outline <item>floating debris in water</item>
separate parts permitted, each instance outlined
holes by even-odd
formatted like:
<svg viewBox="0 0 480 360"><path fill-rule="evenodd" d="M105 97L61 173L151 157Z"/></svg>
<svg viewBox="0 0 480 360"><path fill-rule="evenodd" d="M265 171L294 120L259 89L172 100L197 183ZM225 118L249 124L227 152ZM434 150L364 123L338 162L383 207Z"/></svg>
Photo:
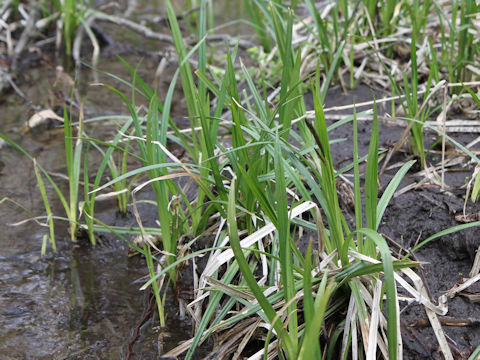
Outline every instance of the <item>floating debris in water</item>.
<svg viewBox="0 0 480 360"><path fill-rule="evenodd" d="M28 133L33 129L37 128L41 126L47 129L46 130L54 128L61 124L63 125L63 118L58 115L51 109L46 109L38 112L31 116L29 120L25 123L21 130L21 133Z"/></svg>

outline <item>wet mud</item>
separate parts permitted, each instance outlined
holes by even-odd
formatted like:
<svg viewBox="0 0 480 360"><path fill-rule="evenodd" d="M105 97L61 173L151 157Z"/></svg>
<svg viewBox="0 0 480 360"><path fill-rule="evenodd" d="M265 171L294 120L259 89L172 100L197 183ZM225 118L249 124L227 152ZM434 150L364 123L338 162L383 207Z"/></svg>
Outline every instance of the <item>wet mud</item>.
<svg viewBox="0 0 480 360"><path fill-rule="evenodd" d="M399 244L403 249L402 256L430 236L451 227L463 224L462 218L466 192L466 185L472 176L473 168L466 165L468 157L463 163L445 174L445 189L433 184L427 184L393 198L386 210L379 231ZM433 303L437 303L438 297L462 282L469 276L480 241L480 229L474 227L437 238L424 246L414 253L415 259L426 263L416 270L426 282ZM448 299L448 312L445 317L439 316L455 359L467 359L480 342L480 319L478 315L480 305L474 298L480 291L477 285L462 294ZM443 359L434 333L431 328L423 306L402 302L400 306L402 323L401 328L404 344L404 359ZM372 100L373 95L377 100L389 95L371 89L365 85L360 85L347 94L342 94L340 87L333 88L327 95L325 107L346 105ZM329 133L331 141L342 138L343 142L332 144L332 154L337 170L352 161L353 151L353 139L351 123L335 129ZM380 119L379 142L380 149L389 150L405 129ZM359 121L358 130L360 156L367 154L370 141L371 121ZM419 166L414 166L401 183L399 188L419 183L424 177L418 175ZM465 207L466 218L470 221L477 221L480 209L479 205L468 200ZM412 158L409 149L404 148L391 158L390 164L401 164ZM455 140L464 145L477 138L477 134L449 133ZM438 134L425 128L424 138L427 148L439 139ZM380 189L385 187L398 168L387 170L380 180ZM432 152L427 155L427 165L438 164L440 159L439 153ZM379 105L379 117L389 110ZM345 218L353 224L354 217L347 214ZM343 114L352 114L352 110L342 110ZM327 120L331 126L337 120ZM392 251L399 251L396 247L392 245ZM359 108L357 113L363 110Z"/></svg>
<svg viewBox="0 0 480 360"><path fill-rule="evenodd" d="M131 359L157 358L159 349L168 350L192 336L191 323L179 317L175 296L169 296L166 330L155 328L156 318L149 317L142 323L149 308L149 293L138 291L148 273L142 258L127 256L128 246L114 235L99 235L100 245L93 247L80 238L78 244L70 243L65 227L58 223L58 251L40 258L41 239L49 230L33 222L15 226L9 225L33 216L43 215L43 208L31 162L9 146L0 147L0 198L8 197L31 211L29 215L10 202L0 204L0 357L6 359L124 359L131 353ZM465 194L464 186L473 169L466 168L446 173L447 192L436 186L425 186L405 193L393 199L386 211L380 231L408 250L418 242L446 228L461 224L455 217L462 214ZM480 230L473 228L435 239L415 253L416 259L426 262L419 271L426 280L433 300L468 277L480 240ZM62 135L51 128L24 137L19 130L33 112L31 106L12 93L1 97L2 116L0 130L24 147L50 172L65 172ZM402 304L402 331L404 343L404 359L442 359L434 334L429 325L420 320L427 319L423 306ZM470 302L466 296L458 295L448 302L448 317L471 320L469 325L443 326L456 359L466 359L480 341L479 304ZM54 108L57 99L54 92L55 69L39 59L29 64L41 67L24 73L18 80L29 99L38 104ZM87 85L93 78L85 72L82 91L86 94L85 105L94 115L127 113L126 105L106 89ZM346 94L337 86L327 93L326 107L353 104L389 95L379 90L374 91L365 85L360 84ZM98 66L127 79L128 74L114 56L121 53L130 64L137 64L145 53L141 54L113 43L101 59ZM345 139L331 146L337 169L351 162L353 150L351 125L344 125L331 132L331 139ZM115 202L99 204L101 220L111 225L137 226L131 213L125 217L115 211ZM404 128L381 123L379 145L387 150L400 136ZM367 154L370 138L371 121L359 121L359 155ZM145 226L155 226L152 207L143 204L138 206ZM145 59L139 71L140 76L146 77L155 70L156 61ZM108 136L116 126L92 124L87 130ZM128 94L129 88L99 73L100 82L112 84ZM185 105L180 100L172 107L172 115L180 117L185 114ZM421 177L413 177L413 170L404 180L399 188L420 181ZM391 163L406 161L409 151L403 150L392 159ZM466 145L474 135L453 134L454 138ZM479 206L468 201L466 214L478 214ZM425 132L427 146L436 141L436 134ZM160 84L161 94L166 91L170 79L167 75ZM390 170L379 180L385 185L396 170ZM427 160L432 163L438 161L438 155L431 153ZM188 276L184 275L182 287L188 292ZM55 213L63 213L59 203L53 203ZM171 74L176 64L170 64L165 74ZM379 106L380 116L389 110ZM147 191L139 197L153 198ZM329 125L337 121L329 119ZM51 199L56 197L50 190ZM312 104L307 95L307 104Z"/></svg>

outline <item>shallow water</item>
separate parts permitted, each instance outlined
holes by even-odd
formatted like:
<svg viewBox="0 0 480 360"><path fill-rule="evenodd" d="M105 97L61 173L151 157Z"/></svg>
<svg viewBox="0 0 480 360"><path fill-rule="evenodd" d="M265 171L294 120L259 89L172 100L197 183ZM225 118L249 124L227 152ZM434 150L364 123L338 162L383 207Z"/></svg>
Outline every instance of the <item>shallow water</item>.
<svg viewBox="0 0 480 360"><path fill-rule="evenodd" d="M0 148L0 198L9 197L33 213L29 214L10 202L0 204L0 294L0 359L121 359L126 358L128 344L137 325L144 315L146 304L145 294L138 291L147 272L144 262L140 257L127 258L127 249L123 241L113 238L105 239L103 246L93 247L86 243L73 245L70 241L64 225L58 222L56 231L57 253L48 248L46 256L40 257L42 238L49 230L32 221L15 227L8 225L31 217L44 215L44 210L31 161L10 146ZM20 133L20 128L33 113L32 109L14 94L2 96L0 130L23 147L51 172L65 173L63 141L54 131L38 133L29 137ZM48 91L54 81L54 72L50 66L32 70L25 74L19 83L30 100L44 108L51 106ZM98 87L88 89L86 105L96 110L113 113L125 113L125 106L107 90ZM155 358L157 354L157 343L158 333L151 330L158 320L144 324L135 345L132 358ZM170 339L166 339L168 348L174 346L179 339L189 338L186 327L175 327ZM47 185L54 213L60 215L64 213L51 188ZM116 223L115 203L105 206L104 216ZM107 136L112 126L95 125L89 127L90 131ZM116 59L103 59L100 66L116 63ZM176 305L171 301L171 318L176 319ZM61 188L66 189L66 181L56 178ZM117 63L115 68L110 67L109 71L119 73L120 67ZM124 70L120 76L128 77ZM120 216L118 222L126 222Z"/></svg>
<svg viewBox="0 0 480 360"><path fill-rule="evenodd" d="M132 331L140 320L145 307L144 295L138 290L142 283L138 280L147 274L141 258L127 258L125 245L121 240L109 239L101 246L93 247L85 243L75 245L70 242L64 225L57 224L57 254L49 248L45 257L40 256L42 237L49 230L32 222L13 227L7 224L18 222L31 216L10 202L4 202L0 207L0 308L0 359L114 359L125 358L126 350ZM11 95L2 105L2 120L0 132L4 132L33 155L44 166L52 172L64 172L63 141L55 136L26 137L17 131L29 115L29 107ZM17 202L36 215L44 215L43 205L37 185L31 161L10 146L0 149L0 161L4 164L0 174L0 198L7 197ZM148 359L156 355L156 335L150 332L151 323L144 327L149 333L148 338L142 335L137 342L143 353L149 353ZM53 201L54 213L64 214L58 202ZM66 182L58 179L60 186L65 188ZM50 191L50 199L55 199L55 195ZM32 96L38 102L42 101Z"/></svg>
<svg viewBox="0 0 480 360"><path fill-rule="evenodd" d="M92 246L81 240L76 245L70 242L65 224L58 222L56 228L57 253L48 247L46 256L40 257L42 238L49 230L32 221L16 226L9 225L36 216L43 216L45 212L31 161L9 145L0 148L0 200L7 197L32 212L27 213L11 202L5 200L0 206L0 306L0 359L122 359L127 357L129 343L147 308L147 293L138 291L148 271L141 257L128 258L126 243L112 236L102 237L102 245ZM34 132L29 136L21 133L21 128L35 111L13 92L0 98L0 130L28 151L40 164L53 173L65 173L64 146L61 129ZM158 317L148 321L141 327L139 337L134 343L131 359L151 359L159 357L159 345L169 349L192 336L190 323L179 321L175 301L169 300L167 309L169 326L161 332L153 327L158 325ZM55 62L44 61L42 66L23 72L16 83L29 99L42 109L59 106L55 93ZM128 110L119 97L100 86L90 87L89 82L97 81L88 70L83 69L81 90L86 109L94 115L109 114L126 114ZM112 225L136 225L133 217L125 218L115 213L115 202L98 204L99 216ZM155 61L133 53L124 53L123 57L134 67L141 62L138 74L148 80L158 65ZM100 58L99 68L130 81L130 75L114 56ZM239 8L230 6L229 2L217 1L214 16L228 21L238 16ZM112 124L88 124L87 131L99 138L110 139L114 130ZM159 96L167 89L176 64L170 64L160 83ZM54 214L61 216L65 213L48 183L47 188ZM129 94L128 87L100 73L98 81L112 85ZM164 16L162 1L152 2L139 2L147 11L150 6ZM180 101L172 107L172 116L181 116L185 114L184 104ZM145 41L131 45L148 47L149 52L158 49L158 44ZM237 25L226 28L233 36L245 30L245 25ZM65 194L67 189L67 181L54 177Z"/></svg>

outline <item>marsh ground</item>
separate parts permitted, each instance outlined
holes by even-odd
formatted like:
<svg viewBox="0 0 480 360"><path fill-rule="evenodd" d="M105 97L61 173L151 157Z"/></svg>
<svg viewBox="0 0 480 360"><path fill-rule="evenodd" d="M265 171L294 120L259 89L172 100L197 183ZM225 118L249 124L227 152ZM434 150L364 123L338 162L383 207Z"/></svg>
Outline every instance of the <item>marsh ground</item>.
<svg viewBox="0 0 480 360"><path fill-rule="evenodd" d="M0 272L0 353L8 359L111 359L126 358L131 351L132 359L155 358L161 345L164 351L191 337L191 323L178 315L177 297L190 299L187 269L177 294L170 294L167 303L167 328L155 329L156 322L151 317L151 298L148 293L137 291L148 274L141 256L127 257L127 244L113 235L100 235L101 245L93 247L82 239L73 246L67 239L67 229L59 224L59 252L40 257L41 241L46 229L32 222L13 227L7 224L19 222L26 217L26 213L10 203L3 203L0 210ZM433 181L425 181L425 174L418 174L420 168L412 169L399 188L411 187L394 198L387 209L379 231L397 242L399 248L391 244L392 251L404 254L422 240L444 229L461 223L467 183L474 170L466 156L445 174L445 189ZM24 133L21 128L35 111L31 104L43 108L61 106L58 90L56 65L66 65L60 60L56 60L52 46L40 52L31 52L23 58L15 82L30 103L11 90L0 98L2 114L0 129L27 150L52 173L65 172L63 136L54 125ZM420 270L433 300L462 282L471 270L476 250L480 244L479 231L474 228L436 239L415 252L416 259L425 262ZM448 316L443 323L455 359L467 359L480 342L477 294L479 290L473 287L448 301ZM43 208L32 165L13 149L5 145L0 150L0 198L8 197L25 206L34 215L42 215ZM97 66L102 70L124 78L129 75L114 56L121 55L133 66L143 58L139 73L142 78L151 79L160 58L154 42L142 43L136 35L124 41L110 24L102 28L107 43ZM422 306L400 302L402 314L401 326L405 350L404 359L442 359L435 336L429 325ZM127 107L117 96L101 87L88 85L93 82L114 83L120 90L127 91L128 87L103 74L95 75L84 67L80 87L84 97L87 116L127 114ZM353 90L344 91L337 85L328 90L325 104L327 108L373 100L372 95L379 99L391 93L359 83ZM353 153L352 131L350 123L331 131L331 140L340 139L344 140L332 146L334 162L338 168L351 161ZM118 214L114 200L99 204L98 217L110 225L135 227L136 221L131 211L125 216ZM399 138L404 128L398 120L394 125L386 116L381 122L379 149L389 149ZM368 120L359 123L359 154L367 154L371 126ZM183 127L187 108L179 92L172 106L172 114ZM139 209L144 226L155 226L155 210L147 204L140 204ZM87 129L100 137L108 137L116 127L111 123L101 125L89 124ZM164 94L176 67L173 61L167 68L158 87ZM475 133L449 133L464 146L478 137ZM411 157L409 149L402 149L389 164L400 164ZM468 201L465 213L472 219L478 218L479 206ZM426 157L429 165L439 164L438 146ZM327 119L331 125L347 112L332 111L327 113ZM437 133L425 131L425 140L428 147L437 140ZM392 176L395 169L389 169L379 180L384 185ZM153 199L153 194L146 189L139 195L139 199ZM388 107L380 107L380 115L388 114ZM311 98L306 95L307 105L312 109ZM84 50L89 56L91 51L87 44ZM92 157L92 165L100 160ZM234 26L230 33L239 32ZM60 213L60 204L54 204Z"/></svg>

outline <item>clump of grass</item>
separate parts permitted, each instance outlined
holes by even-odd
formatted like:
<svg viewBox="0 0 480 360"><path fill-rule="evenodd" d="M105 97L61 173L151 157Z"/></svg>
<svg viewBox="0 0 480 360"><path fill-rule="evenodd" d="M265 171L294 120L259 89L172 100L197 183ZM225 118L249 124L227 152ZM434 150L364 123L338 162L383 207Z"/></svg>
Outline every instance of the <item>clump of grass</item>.
<svg viewBox="0 0 480 360"><path fill-rule="evenodd" d="M145 122L146 128L144 132L142 125L143 121L139 116L135 108L135 86L133 87L132 96L132 100L130 100L123 94L114 88L106 86L111 90L120 96L129 108L135 133L134 137L140 150L142 160L144 167L142 170L148 174L156 199L159 223L162 230L162 240L165 250L169 255L167 259L169 264L174 261L176 250L176 238L172 238L171 228L172 220L172 216L168 208L171 194L175 197L178 192L177 188L168 177L166 168L175 165L166 163L166 157L162 147L166 145L166 135L168 116L164 111L161 122L159 116L159 101L156 94L152 92L140 78L133 71L134 83L139 82L149 101L149 110ZM119 182L130 176L131 176L143 171L136 171L135 173L129 172L94 190L97 191L105 187ZM171 276L171 281L175 284L176 278L173 270Z"/></svg>
<svg viewBox="0 0 480 360"><path fill-rule="evenodd" d="M100 45L92 26L95 19L101 18L113 21L107 14L95 9L93 0L83 0L79 1L71 0L55 0L51 1L43 1L41 5L45 16L42 20L42 28L53 21L56 21L56 26L57 36L56 43L58 52L63 41L63 47L66 57L67 64L70 65L72 56L76 66L79 67L81 62L80 55L81 48L84 35L86 33L90 41L93 48L92 59L92 65L96 68L100 52Z"/></svg>
<svg viewBox="0 0 480 360"><path fill-rule="evenodd" d="M212 293L202 321L198 323L197 334L187 354L187 359L193 355L195 347L203 340L205 335L228 324L245 320L246 316L262 310L263 320L270 324L278 339L282 339L282 348L289 358L304 357L321 354L318 340L324 315L344 302L340 298L332 308L327 300L350 278L347 271L351 264L348 254L349 248L354 245L352 231L347 229L339 206L334 170L329 148L329 140L320 103L322 96L318 82L315 91L316 120L307 142L312 161L287 144L292 134L290 120L293 114L302 115L301 93L297 93L299 80L290 38L292 23L290 16L285 29L277 22L277 34L285 33L286 40L281 54L286 69L282 74L279 106L272 111L261 97L244 69L244 74L253 97L254 105L242 106L235 80L232 55L227 57L228 63L224 82L212 83L200 69L198 76L220 100L227 91L233 101L225 103L232 114L231 130L233 147L227 150L220 142L215 143L226 157L226 162L219 169L232 168L234 176L230 181L226 213L228 236L233 252L213 256L202 277L206 283L219 284L209 278L220 270L219 266L230 260L236 260L219 281L223 284L220 289L230 296L208 331L207 326L222 297L220 293ZM328 253L339 259L341 268L345 269L342 278L330 278L324 268L316 274L322 279L319 284L316 277L311 279L301 269L312 260L306 260L294 244L289 222L293 215L288 214L298 206L287 204L293 199L287 197L287 183L299 192L301 213L313 209L312 197L319 201L329 223L329 233L322 229L319 235ZM380 246L385 274L388 279L387 293L389 353L394 359L397 352L395 285L393 279L393 265L388 248L376 229L389 199L402 176L397 177L382 199L380 205L376 204L377 195L376 176L378 133L374 132L368 163L367 229L358 228L359 247L374 259L378 256L376 246ZM256 249L246 247L261 240L266 232L265 228L276 232L266 254L261 249L258 256L271 272L261 283L267 282L279 291L266 296L251 271L259 266L258 257L246 257ZM304 299L307 303L307 313L318 321L302 324L298 317L298 294L305 282L308 289L314 282L317 296ZM258 302L256 306L250 307L244 300L250 297L237 291L231 281L238 276L240 270L242 276L238 286L246 286ZM189 65L182 72L184 92L196 94L196 87L191 78ZM238 301L249 308L247 313L227 320L228 311ZM173 262L150 280L149 284L174 266ZM352 283L354 298L362 298L358 285ZM274 303L284 299L285 307L279 314ZM251 235L240 242L239 234L245 228ZM279 287L275 276L276 268L280 269L282 287ZM216 202L224 204L221 187ZM402 169L400 175L404 175L412 163ZM399 263L395 266L411 266L413 263ZM358 304L367 313L365 302ZM215 178L215 166L209 169ZM191 104L191 114L198 110ZM201 129L205 132L205 123L201 123ZM245 216L237 212L244 208ZM374 266L369 273L379 271ZM227 244L225 239L217 245ZM359 263L358 268L363 269L364 264ZM204 161L211 165L211 158ZM305 181L312 193L304 186ZM304 280L297 281L300 274ZM287 314L288 322L284 323Z"/></svg>
<svg viewBox="0 0 480 360"><path fill-rule="evenodd" d="M368 21L374 22L375 27L381 30L382 36L389 35L393 32L395 25L394 14L395 10L400 4L400 2L396 0L364 0L363 2L368 12L369 19Z"/></svg>
<svg viewBox="0 0 480 360"><path fill-rule="evenodd" d="M479 5L474 2L465 0L458 0L451 3L451 7L444 9L435 1L433 3L435 7L440 24L441 37L440 56L441 64L445 64L449 82L466 82L472 80L472 73L468 67L475 64L475 59L478 54L478 45L474 36L475 30L472 20L474 16L480 9ZM451 91L457 91L461 88L455 88Z"/></svg>
<svg viewBox="0 0 480 360"><path fill-rule="evenodd" d="M65 46L65 51L67 56L72 56L72 51L74 39L76 37L78 29L82 26L95 44L97 43L96 38L90 26L87 21L88 17L92 15L92 10L93 0L86 1L62 0L54 0L52 3L53 7L59 14L59 21L58 26L62 33ZM44 8L48 8L46 5Z"/></svg>
<svg viewBox="0 0 480 360"><path fill-rule="evenodd" d="M266 6L265 2L258 1L252 0L244 0L244 3L251 22L254 28L260 43L263 48L266 52L270 51L272 43L271 37L272 35L264 25L266 19L265 16L269 14L265 7Z"/></svg>
<svg viewBox="0 0 480 360"><path fill-rule="evenodd" d="M320 93L318 82L315 97L316 123L310 127L317 145L309 152L313 158L302 155L279 136L275 128L264 128L266 138L261 144L252 139L252 144L264 148L264 158L271 167L272 175L259 182L248 178L248 174L242 170L230 181L227 211L227 231L218 230L216 247L230 243L232 250L214 250L201 278L211 289L208 305L197 327L197 332L187 353L187 358L191 358L197 345L212 333L234 325L237 333L245 334L243 326L252 314L258 314L260 323L266 323L270 331L266 334L265 353L284 352L287 358L313 358L322 354L319 336L322 332L322 322L331 319L333 313L343 306L347 306L348 300L334 294L348 291L359 310L354 313L355 320L348 320L365 324L379 315L380 303L375 311L370 315L357 275L372 274L377 291L381 290L380 279L375 274L383 269L387 290L388 357L397 358L397 322L395 286L393 278L393 270L415 265L407 261L392 261L388 246L376 230L386 207L401 179L413 162L406 163L377 204L376 174L378 127L374 127L369 155L367 185L369 195L366 201L367 227L363 228L360 204L356 208L359 228L353 231L348 228L340 210L326 127L320 104ZM294 224L317 230L320 243L316 257L312 261L312 250L310 245L304 257L294 242L296 236ZM264 225L241 240L239 233L251 219L240 212L249 201L246 196L253 193L253 200L260 207ZM328 229L323 228L321 219L317 219L317 225L298 220L298 216L315 208L314 198L319 202L327 217ZM351 251L372 259L382 257L382 265L373 265L350 256ZM248 121L244 128L251 137L256 131L254 123ZM243 309L237 314L227 315L236 303ZM327 339L325 346L332 350L339 345ZM359 185L358 160L353 163L357 173L355 183ZM239 342L230 342L222 351L228 351ZM181 347L166 355L176 355L187 348ZM221 266L227 263L231 264L222 276ZM254 275L256 268L264 275L259 279ZM373 340L377 336L362 334ZM264 112L253 113L254 119ZM364 351L375 351L365 345ZM234 147L228 152L242 150ZM308 191L303 182L313 190ZM298 192L295 197L286 196ZM222 302L222 294L228 295ZM211 323L211 315L217 314ZM352 333L343 335L348 339ZM343 353L350 351L345 347Z"/></svg>
<svg viewBox="0 0 480 360"><path fill-rule="evenodd" d="M77 131L77 140L74 139L73 127L70 114L65 109L64 114L64 126L65 134L64 138L65 142L65 152L67 168L67 173L69 185L69 211L67 211L67 218L69 219L70 229L70 233L72 241L76 241L78 222L79 185L82 166L82 154L83 142L81 139L83 132L83 110L81 109L79 120L79 125Z"/></svg>
<svg viewBox="0 0 480 360"><path fill-rule="evenodd" d="M94 1L89 1L88 5L82 1L78 5L76 1L70 0L66 0L62 1L54 1L54 5L57 10L61 13L61 17L63 32L63 38L65 45L67 57L72 55L72 48L73 40L76 34L78 28L81 24L85 22L85 18L88 10Z"/></svg>

